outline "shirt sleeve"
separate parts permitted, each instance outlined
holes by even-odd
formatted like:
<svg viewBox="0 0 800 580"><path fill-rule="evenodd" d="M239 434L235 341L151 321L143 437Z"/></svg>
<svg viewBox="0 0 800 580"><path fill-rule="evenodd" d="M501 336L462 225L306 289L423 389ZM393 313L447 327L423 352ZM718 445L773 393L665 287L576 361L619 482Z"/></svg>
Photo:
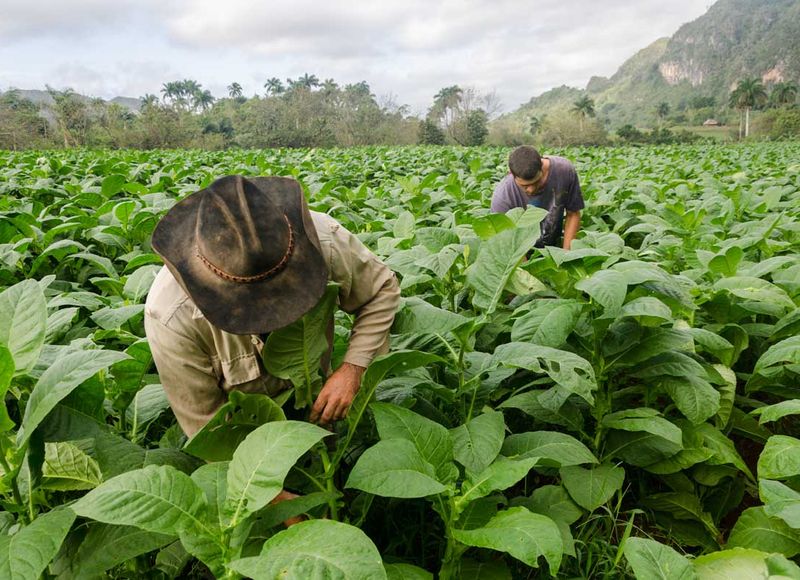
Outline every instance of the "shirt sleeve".
<svg viewBox="0 0 800 580"><path fill-rule="evenodd" d="M567 200L565 205L565 209L570 212L581 211L585 206L584 201L577 172L573 166L571 173L572 173L569 185Z"/></svg>
<svg viewBox="0 0 800 580"><path fill-rule="evenodd" d="M162 385L179 424L186 435L191 437L205 425L225 402L226 397L213 370L209 355L204 352L199 341L189 338L170 328L154 318L145 315L145 328L152 355L157 368Z"/></svg>
<svg viewBox="0 0 800 580"><path fill-rule="evenodd" d="M394 272L384 264L354 235L337 223L332 226L331 279L340 284L339 297L339 305L345 311L356 315L344 361L365 368L376 355L387 351L389 334L399 302L400 290Z"/></svg>
<svg viewBox="0 0 800 580"><path fill-rule="evenodd" d="M495 187L491 201L491 205L490 208L492 213L505 213L515 207L509 196L506 184L504 179Z"/></svg>

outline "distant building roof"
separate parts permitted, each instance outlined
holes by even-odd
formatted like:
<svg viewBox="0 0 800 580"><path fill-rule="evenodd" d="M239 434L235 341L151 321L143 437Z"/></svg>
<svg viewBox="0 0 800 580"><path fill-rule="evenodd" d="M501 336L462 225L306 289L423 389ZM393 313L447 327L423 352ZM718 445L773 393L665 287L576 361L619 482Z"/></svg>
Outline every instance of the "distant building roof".
<svg viewBox="0 0 800 580"><path fill-rule="evenodd" d="M710 118L703 122L703 126L720 126L721 124L720 122L715 119Z"/></svg>

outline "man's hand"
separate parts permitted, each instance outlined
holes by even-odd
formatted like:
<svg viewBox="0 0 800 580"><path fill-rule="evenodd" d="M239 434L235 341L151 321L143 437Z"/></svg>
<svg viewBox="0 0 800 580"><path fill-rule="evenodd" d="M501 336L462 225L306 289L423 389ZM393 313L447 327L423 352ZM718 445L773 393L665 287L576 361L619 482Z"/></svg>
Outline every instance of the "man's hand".
<svg viewBox="0 0 800 580"><path fill-rule="evenodd" d="M311 422L326 424L342 419L347 415L351 404L360 386L361 378L366 368L344 362L326 381L313 406L310 417Z"/></svg>

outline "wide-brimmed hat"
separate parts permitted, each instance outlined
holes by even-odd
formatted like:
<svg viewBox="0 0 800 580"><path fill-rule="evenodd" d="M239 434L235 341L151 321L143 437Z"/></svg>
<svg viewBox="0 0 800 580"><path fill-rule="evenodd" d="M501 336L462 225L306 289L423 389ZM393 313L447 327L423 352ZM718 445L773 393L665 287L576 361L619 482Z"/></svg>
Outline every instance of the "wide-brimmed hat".
<svg viewBox="0 0 800 580"><path fill-rule="evenodd" d="M328 273L314 226L299 183L291 178L226 176L215 181L206 188L190 195L172 207L157 225L152 238L152 246L208 321L222 330L236 334L262 334L290 324L316 305L326 288Z"/></svg>

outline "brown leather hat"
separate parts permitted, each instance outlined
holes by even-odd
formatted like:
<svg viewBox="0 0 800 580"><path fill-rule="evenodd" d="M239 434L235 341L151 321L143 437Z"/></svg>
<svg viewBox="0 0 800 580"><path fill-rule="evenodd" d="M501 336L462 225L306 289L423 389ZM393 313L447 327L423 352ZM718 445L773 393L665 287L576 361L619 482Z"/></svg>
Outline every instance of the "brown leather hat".
<svg viewBox="0 0 800 580"><path fill-rule="evenodd" d="M156 226L151 243L181 285L210 323L225 331L236 334L261 334L287 325L301 317L319 301L327 285L328 272L315 229L299 183L291 178L226 176L177 203Z"/></svg>

